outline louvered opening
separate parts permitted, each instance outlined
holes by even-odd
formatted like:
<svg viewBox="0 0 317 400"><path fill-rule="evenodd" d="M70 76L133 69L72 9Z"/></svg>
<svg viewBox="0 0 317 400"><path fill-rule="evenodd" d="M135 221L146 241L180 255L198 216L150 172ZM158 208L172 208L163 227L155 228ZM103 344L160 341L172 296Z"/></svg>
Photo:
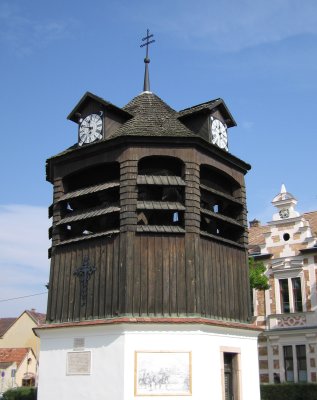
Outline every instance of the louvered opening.
<svg viewBox="0 0 317 400"><path fill-rule="evenodd" d="M60 218L56 224L59 235L60 242L81 238L87 238L104 232L113 231L118 231L120 226L119 211L120 213L120 168L119 163L106 163L79 170L63 178L64 193L60 198L58 202Z"/></svg>
<svg viewBox="0 0 317 400"><path fill-rule="evenodd" d="M62 202L62 216L65 217L72 214L89 210L97 207L106 208L111 206L115 206L119 207L119 184L117 187L113 187L108 189L86 194L87 195L78 196L67 199Z"/></svg>
<svg viewBox="0 0 317 400"><path fill-rule="evenodd" d="M66 193L80 189L85 188L107 182L115 181L119 181L120 177L120 169L118 163L104 163L102 164L98 164L94 166L82 169L79 170L69 175L63 179L64 192Z"/></svg>
<svg viewBox="0 0 317 400"><path fill-rule="evenodd" d="M86 238L95 236L97 234L104 233L108 233L119 230L119 210L115 211L112 211L106 214L95 216L84 215L82 219L70 221L66 221L58 226L60 234L60 238L61 242L67 241L71 239Z"/></svg>
<svg viewBox="0 0 317 400"><path fill-rule="evenodd" d="M138 225L147 225L170 226L177 226L184 227L184 212L171 210L160 210L159 212L156 210L141 210L137 212L138 221Z"/></svg>
<svg viewBox="0 0 317 400"><path fill-rule="evenodd" d="M233 179L222 172L210 166L202 165L200 171L200 195L201 221L200 230L205 233L214 237L221 238L234 242L241 243L245 229L242 218L244 207L241 198L241 189L238 183Z"/></svg>
<svg viewBox="0 0 317 400"><path fill-rule="evenodd" d="M184 165L182 161L173 157L164 157L154 156L152 157L146 157L140 160L138 167L138 177L137 181L138 185L137 222L139 226L173 227L174 226L184 228L185 192L185 183L183 179L184 171ZM174 230L166 229L165 232L174 232Z"/></svg>
<svg viewBox="0 0 317 400"><path fill-rule="evenodd" d="M182 161L177 158L173 157L159 156L150 156L142 158L139 162L138 169L138 175L148 175L177 176L183 178L184 172L184 165Z"/></svg>

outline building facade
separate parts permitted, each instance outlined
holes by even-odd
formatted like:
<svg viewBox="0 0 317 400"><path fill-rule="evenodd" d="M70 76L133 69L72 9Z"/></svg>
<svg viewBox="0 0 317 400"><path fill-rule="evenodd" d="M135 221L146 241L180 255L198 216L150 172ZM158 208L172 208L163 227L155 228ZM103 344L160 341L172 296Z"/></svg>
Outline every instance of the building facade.
<svg viewBox="0 0 317 400"><path fill-rule="evenodd" d="M37 327L45 321L46 315L37 312L33 309L24 311L18 318L0 318L0 376L1 390L4 391L10 388L24 385L27 386L34 386L37 382L37 376L40 347L39 338L34 334L33 329Z"/></svg>
<svg viewBox="0 0 317 400"><path fill-rule="evenodd" d="M34 353L31 348L26 348L21 347L17 348L0 348L0 395L9 389L10 389L22 386L34 386L36 383L37 361Z"/></svg>
<svg viewBox="0 0 317 400"><path fill-rule="evenodd" d="M42 313L38 313L33 309L31 310L25 310L19 317L15 318L0 318L0 347L3 348L32 348L34 354L37 358L39 354L39 338L34 334L33 329L43 323L46 319L46 315Z"/></svg>
<svg viewBox="0 0 317 400"><path fill-rule="evenodd" d="M260 336L258 345L259 357L260 379L262 383L297 382L317 382L317 291L316 287L317 277L317 211L301 214L296 209L297 201L293 195L282 185L280 192L271 202L276 209L271 222L263 226L256 219L250 223L249 234L249 253L255 260L263 262L266 268L266 274L269 280L270 289L265 291L254 291L253 301L254 313L258 325L263 327L264 331Z"/></svg>

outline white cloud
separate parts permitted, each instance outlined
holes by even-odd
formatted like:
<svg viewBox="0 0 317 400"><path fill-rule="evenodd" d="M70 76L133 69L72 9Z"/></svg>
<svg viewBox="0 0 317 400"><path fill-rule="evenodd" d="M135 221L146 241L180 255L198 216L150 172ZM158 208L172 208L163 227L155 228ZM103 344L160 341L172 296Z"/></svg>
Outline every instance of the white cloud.
<svg viewBox="0 0 317 400"><path fill-rule="evenodd" d="M23 10L16 5L6 2L5 2L0 5L0 41L4 44L12 51L19 55L24 55L33 53L35 50L46 46L55 41L65 38L68 34L73 21L58 21L47 18L46 20L37 20L35 17L27 15L27 11Z"/></svg>
<svg viewBox="0 0 317 400"><path fill-rule="evenodd" d="M303 2L296 0L224 0L220 2L213 0L201 0L197 2L179 0L172 3L177 11L177 15L173 12L166 13L166 2L159 2L136 18L144 20L154 20L152 30L168 33L185 43L187 47L228 52L237 51L262 44L275 42L299 35L317 33L317 2L313 0L307 0Z"/></svg>
<svg viewBox="0 0 317 400"><path fill-rule="evenodd" d="M47 250L50 245L47 232L49 225L49 221L47 215L47 208L24 205L1 205L0 210L0 272L1 276L0 283L0 300L46 292L45 285L48 281L49 267L49 261L47 257ZM5 302L0 302L0 317L5 316L13 316L17 315L27 308L34 307L41 311L45 311L45 296L35 296L31 298Z"/></svg>

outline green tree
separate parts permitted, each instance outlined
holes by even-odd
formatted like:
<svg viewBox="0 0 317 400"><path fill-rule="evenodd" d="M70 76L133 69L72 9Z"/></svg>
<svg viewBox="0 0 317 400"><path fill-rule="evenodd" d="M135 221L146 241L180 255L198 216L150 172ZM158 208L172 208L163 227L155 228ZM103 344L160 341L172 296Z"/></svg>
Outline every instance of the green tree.
<svg viewBox="0 0 317 400"><path fill-rule="evenodd" d="M253 257L249 257L249 271L250 287L252 291L252 289L261 290L266 290L270 288L268 281L268 277L264 274L266 270L264 263L261 261L256 261Z"/></svg>

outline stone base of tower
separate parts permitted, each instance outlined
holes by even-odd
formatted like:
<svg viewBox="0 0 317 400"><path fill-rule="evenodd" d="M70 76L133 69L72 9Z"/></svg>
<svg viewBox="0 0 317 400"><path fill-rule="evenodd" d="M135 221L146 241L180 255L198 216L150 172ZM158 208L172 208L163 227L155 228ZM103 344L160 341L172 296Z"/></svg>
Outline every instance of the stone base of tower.
<svg viewBox="0 0 317 400"><path fill-rule="evenodd" d="M48 325L35 330L41 341L38 400L100 399L127 400L139 397L143 399L155 397L159 399L168 397L178 399L180 395L190 397L195 400L212 399L227 399L226 394L229 391L235 400L260 400L257 343L259 331L251 325L199 319L163 319L121 318L114 321L87 321L75 324Z"/></svg>

